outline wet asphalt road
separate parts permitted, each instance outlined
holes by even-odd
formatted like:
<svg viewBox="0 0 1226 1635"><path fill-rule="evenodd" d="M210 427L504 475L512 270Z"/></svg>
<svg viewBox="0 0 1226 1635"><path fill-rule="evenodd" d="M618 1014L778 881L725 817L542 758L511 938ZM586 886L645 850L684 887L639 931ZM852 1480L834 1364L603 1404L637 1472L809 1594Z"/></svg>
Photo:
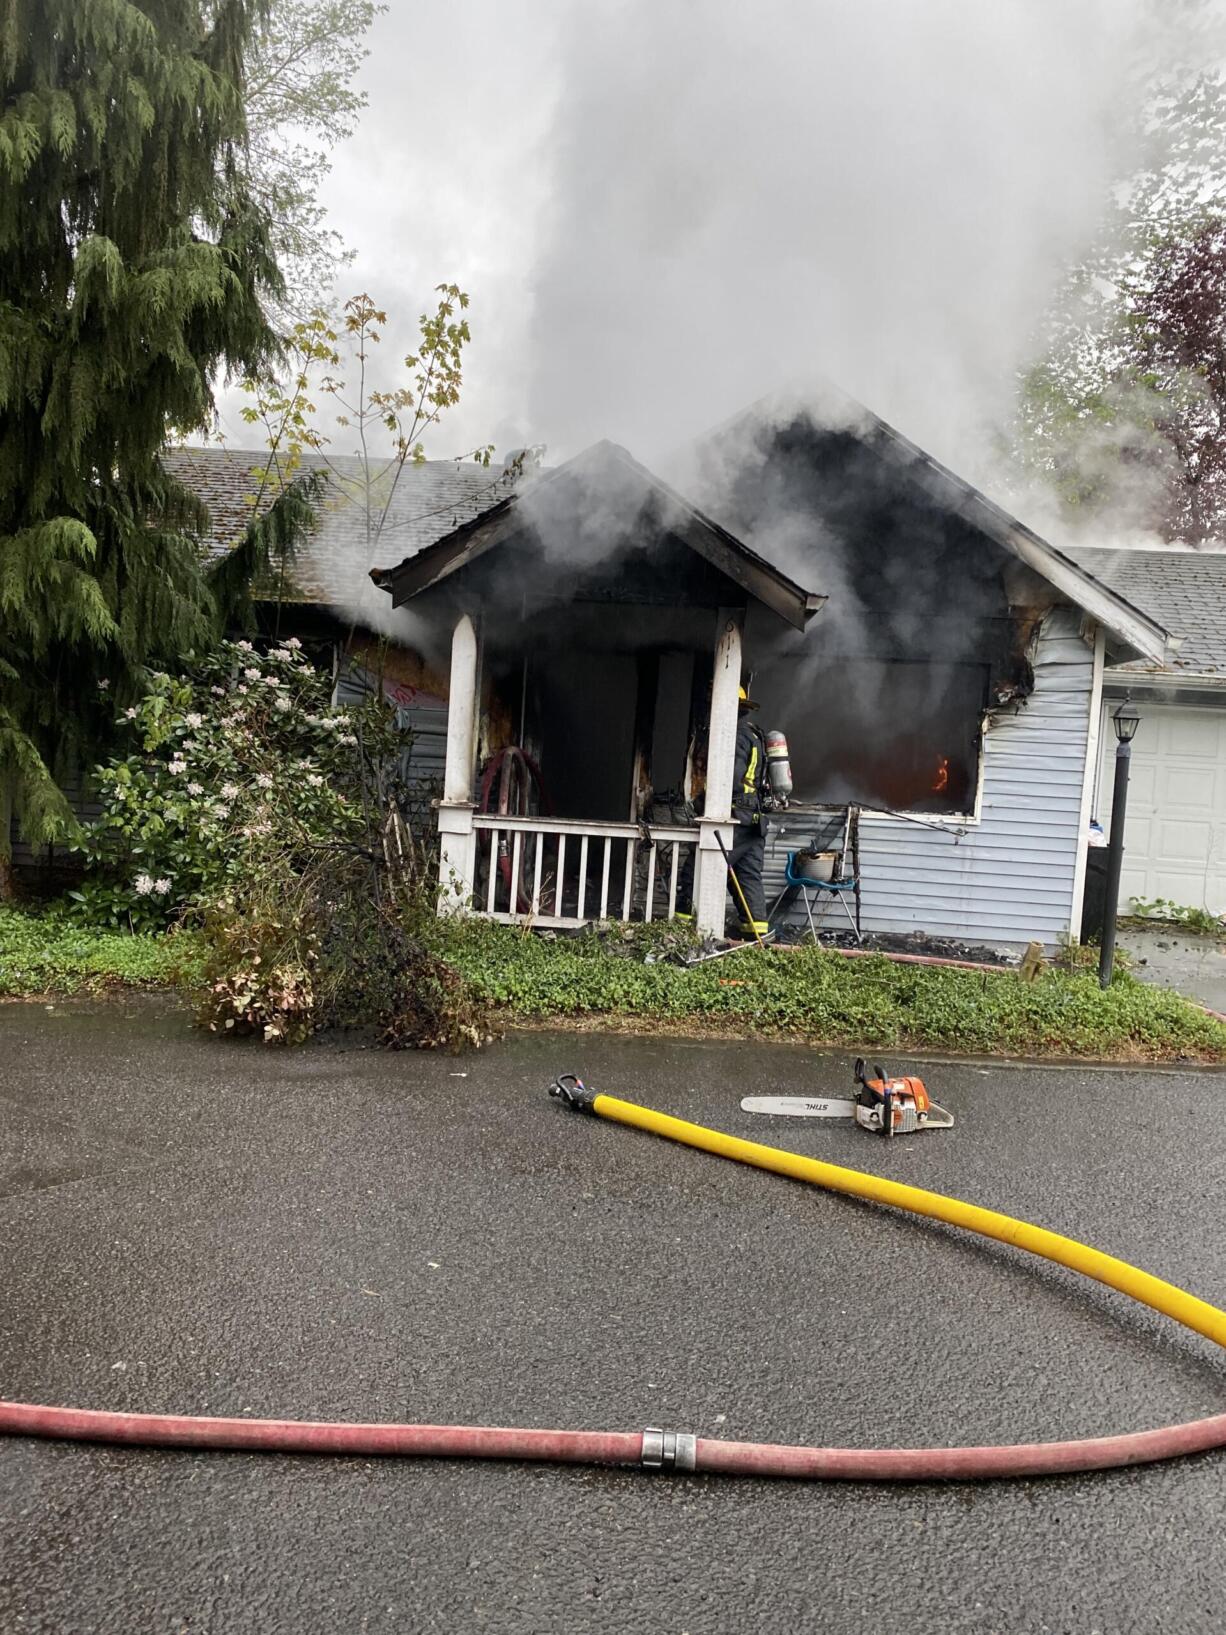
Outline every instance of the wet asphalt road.
<svg viewBox="0 0 1226 1635"><path fill-rule="evenodd" d="M1050 1438L1135 1429L1223 1410L1226 1362L1211 1346L1104 1290L1020 1256L576 1115L545 1099L543 1085L569 1067L613 1092L743 1133L764 1132L736 1103L746 1091L842 1090L846 1061L796 1049L527 1034L465 1061L323 1047L285 1054L198 1038L151 1000L86 1011L0 1006L0 1393L15 1398L131 1410L636 1428L648 1423L734 1438L856 1444ZM10 1440L0 1443L0 1631L11 1632L685 1631L1088 1632L1226 1631L1226 1455L1089 1478L978 1487L823 1487L578 1469L147 1452ZM926 1067L959 1127L886 1145L846 1128L809 1121L772 1122L766 1139L988 1203L1070 1232L1225 1304L1226 1077Z"/></svg>

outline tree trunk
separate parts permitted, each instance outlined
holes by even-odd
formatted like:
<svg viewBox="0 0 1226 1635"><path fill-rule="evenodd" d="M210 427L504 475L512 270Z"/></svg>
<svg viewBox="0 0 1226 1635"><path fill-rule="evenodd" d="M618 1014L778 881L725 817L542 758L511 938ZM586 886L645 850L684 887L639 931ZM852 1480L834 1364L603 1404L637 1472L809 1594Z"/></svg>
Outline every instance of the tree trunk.
<svg viewBox="0 0 1226 1635"><path fill-rule="evenodd" d="M6 780L0 779L0 902L10 902L15 894L12 864L11 835L12 798L10 788Z"/></svg>

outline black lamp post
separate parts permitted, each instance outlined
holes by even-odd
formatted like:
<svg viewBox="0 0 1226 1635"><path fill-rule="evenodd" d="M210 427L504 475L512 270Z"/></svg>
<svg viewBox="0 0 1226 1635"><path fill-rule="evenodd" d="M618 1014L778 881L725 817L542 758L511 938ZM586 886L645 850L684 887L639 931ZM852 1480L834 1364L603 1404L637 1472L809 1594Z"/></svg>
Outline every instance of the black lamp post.
<svg viewBox="0 0 1226 1635"><path fill-rule="evenodd" d="M1130 768L1131 744L1139 725L1140 716L1127 697L1111 716L1117 743L1104 913L1099 972L1100 987L1106 989L1112 980L1116 935L1119 890L1124 848L1124 833Z"/></svg>

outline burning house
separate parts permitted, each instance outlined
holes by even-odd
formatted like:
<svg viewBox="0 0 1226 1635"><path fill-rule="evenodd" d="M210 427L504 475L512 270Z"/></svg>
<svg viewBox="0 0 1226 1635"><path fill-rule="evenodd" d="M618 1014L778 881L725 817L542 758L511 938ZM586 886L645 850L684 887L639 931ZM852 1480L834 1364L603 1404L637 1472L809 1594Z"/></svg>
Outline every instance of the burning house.
<svg viewBox="0 0 1226 1635"><path fill-rule="evenodd" d="M700 925L722 930L726 872L716 832L728 823L745 627L751 615L772 633L804 633L822 602L612 444L602 443L530 484L429 548L372 578L434 628L451 630L447 762L439 816L444 897L498 918L571 926L591 919L672 917L689 848L696 849L695 908Z"/></svg>
<svg viewBox="0 0 1226 1635"><path fill-rule="evenodd" d="M855 883L855 918L865 933L917 933L1009 947L1079 934L1105 677L1171 662L1166 631L1082 562L1070 560L861 407L831 400L820 410L753 410L701 441L664 481L608 442L542 474L434 462L403 471L374 548L399 564L373 570L358 473L333 460L313 540L256 602L262 628L296 634L332 660L341 697L378 679L412 735L413 778L436 802L444 906L547 925L673 916L689 856L695 856L695 911L704 931L723 929L726 874L717 839L727 836L737 683L750 677L762 724L788 734L795 787L791 808L773 818L767 853L768 897L781 893L788 854L818 844ZM184 449L174 469L211 507L208 553L222 555L243 532L259 453ZM803 913L784 897L778 915Z"/></svg>
<svg viewBox="0 0 1226 1635"><path fill-rule="evenodd" d="M439 810L444 900L494 917L568 926L599 918L669 918L688 848L697 856L695 909L703 930L723 929L726 875L717 840L727 829L737 684L750 673L765 725L787 731L795 775L795 806L776 820L767 865L779 887L788 855L824 831L855 837L856 912L864 931L932 934L1008 946L1078 935L1104 662L1165 655L1164 629L858 405L830 413L750 414L703 441L687 460L679 492L611 444L602 444L530 482L397 566L373 571L373 581L450 643L446 775Z"/></svg>

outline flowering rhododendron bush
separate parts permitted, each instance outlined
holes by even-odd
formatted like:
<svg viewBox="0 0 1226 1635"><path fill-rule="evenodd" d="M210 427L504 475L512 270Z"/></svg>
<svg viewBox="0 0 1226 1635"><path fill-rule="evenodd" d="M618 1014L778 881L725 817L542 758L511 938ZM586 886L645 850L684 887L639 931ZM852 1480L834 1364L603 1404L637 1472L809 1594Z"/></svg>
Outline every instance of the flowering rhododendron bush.
<svg viewBox="0 0 1226 1635"><path fill-rule="evenodd" d="M261 653L248 641L224 642L186 677L153 672L145 696L121 718L133 737L132 753L112 760L96 774L102 811L80 844L88 865L88 880L74 896L92 920L152 930L226 896L237 899L270 867L297 874L322 848L363 846L371 803L383 803L388 769L394 774L406 742L379 698L355 707L331 706L332 680L309 663L295 638Z"/></svg>
<svg viewBox="0 0 1226 1635"><path fill-rule="evenodd" d="M409 742L378 695L339 709L330 704L331 678L316 671L293 639L260 653L247 641L224 643L185 677L153 672L143 700L125 712L134 747L97 772L102 810L82 844L89 865L86 883L74 896L90 923L111 922L140 931L186 921L202 931L206 954L193 993L199 1023L218 1034L255 1035L270 1044L298 1044L322 1027L374 1026L385 1045L461 1050L488 1039L487 1003L449 961L436 917L437 867L428 837L413 833L405 819L408 791L400 780Z"/></svg>

